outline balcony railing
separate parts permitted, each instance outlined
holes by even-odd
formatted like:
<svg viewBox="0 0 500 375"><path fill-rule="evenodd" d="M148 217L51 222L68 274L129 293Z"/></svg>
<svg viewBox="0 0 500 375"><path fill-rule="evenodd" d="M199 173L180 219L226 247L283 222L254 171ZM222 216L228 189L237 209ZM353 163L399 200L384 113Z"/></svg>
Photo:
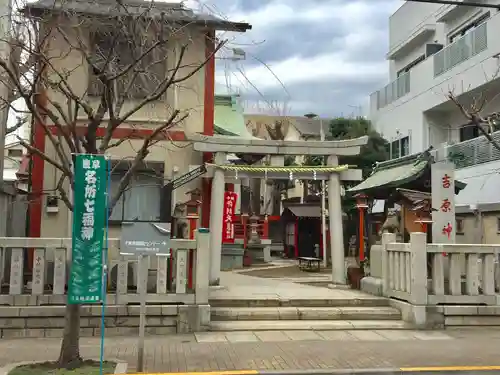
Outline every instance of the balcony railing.
<svg viewBox="0 0 500 375"><path fill-rule="evenodd" d="M485 163L493 161L500 160L500 152L483 136L466 141L448 146L446 152L449 159L455 163L456 168L463 168ZM500 142L500 130L492 134L492 137L495 141Z"/></svg>
<svg viewBox="0 0 500 375"><path fill-rule="evenodd" d="M472 30L465 35L437 53L433 56L434 62L434 76L436 77L442 74L470 58L487 49L487 23L484 23Z"/></svg>
<svg viewBox="0 0 500 375"><path fill-rule="evenodd" d="M410 71L399 76L397 79L390 83L382 89L376 92L377 108L378 109L382 108L393 102L398 99L410 92Z"/></svg>

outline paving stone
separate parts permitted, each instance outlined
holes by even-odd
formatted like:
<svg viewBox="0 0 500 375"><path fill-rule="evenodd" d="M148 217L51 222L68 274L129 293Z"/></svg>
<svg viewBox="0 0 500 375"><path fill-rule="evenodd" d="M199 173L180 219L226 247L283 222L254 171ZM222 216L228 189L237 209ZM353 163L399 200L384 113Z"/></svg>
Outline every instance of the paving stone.
<svg viewBox="0 0 500 375"><path fill-rule="evenodd" d="M272 342L287 341L291 339L281 331L256 331L255 334L262 342Z"/></svg>
<svg viewBox="0 0 500 375"><path fill-rule="evenodd" d="M450 336L452 341L445 347L453 350L443 350L443 342L439 340L408 340L403 343L396 340L376 341L356 339L350 335L362 332L356 330L348 332L342 331L316 332L323 340L299 341L292 340L282 332L270 332L264 331L254 333L261 341L245 342L230 342L223 332L212 335L196 335L210 341L200 342L193 342L193 335L171 335L152 337L146 337L145 344L146 371L156 373L237 370L292 370L386 368L433 366L478 366L499 365L498 352L499 336L491 330L454 330L452 338L448 331L417 332L429 337ZM15 362L52 360L57 357L60 349L60 338L46 338L8 339L0 339L0 366ZM105 355L106 359L117 358L129 363L128 373L136 372L137 336L106 337ZM98 337L81 337L80 342L81 355L85 358L98 358L100 349ZM222 341L213 341L220 340L220 335L225 336Z"/></svg>
<svg viewBox="0 0 500 375"><path fill-rule="evenodd" d="M349 331L349 335L350 334L359 340L368 341L384 341L388 339L374 331L354 330L353 331Z"/></svg>
<svg viewBox="0 0 500 375"><path fill-rule="evenodd" d="M283 333L291 339L291 340L296 341L316 340L320 340L323 338L316 333L317 332L311 331L284 331Z"/></svg>
<svg viewBox="0 0 500 375"><path fill-rule="evenodd" d="M227 341L232 343L243 342L254 342L259 341L259 340L256 335L252 332L226 332L225 334Z"/></svg>
<svg viewBox="0 0 500 375"><path fill-rule="evenodd" d="M338 330L340 331L316 331L317 334L326 340L337 341L354 341L358 339L346 331Z"/></svg>
<svg viewBox="0 0 500 375"><path fill-rule="evenodd" d="M408 328L408 324L402 321L392 320L351 320L346 322L350 323L355 329L376 330L380 330L403 329Z"/></svg>
<svg viewBox="0 0 500 375"><path fill-rule="evenodd" d="M380 330L375 332L379 333L378 334L388 339L389 340L397 341L406 340L414 340L416 339L415 332L413 331L397 330Z"/></svg>
<svg viewBox="0 0 500 375"><path fill-rule="evenodd" d="M195 335L197 342L202 343L227 342L226 337L224 333L214 332L203 332L201 333L195 333Z"/></svg>
<svg viewBox="0 0 500 375"><path fill-rule="evenodd" d="M425 331L417 331L412 334L418 339L421 340L448 340L452 339L452 337L446 334L441 332Z"/></svg>

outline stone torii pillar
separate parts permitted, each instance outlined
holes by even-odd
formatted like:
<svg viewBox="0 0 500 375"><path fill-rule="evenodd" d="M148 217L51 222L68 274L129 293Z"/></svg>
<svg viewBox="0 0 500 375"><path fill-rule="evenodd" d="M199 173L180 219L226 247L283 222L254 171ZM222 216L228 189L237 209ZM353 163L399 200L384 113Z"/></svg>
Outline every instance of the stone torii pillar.
<svg viewBox="0 0 500 375"><path fill-rule="evenodd" d="M221 260L222 242L222 230L223 214L225 183L225 174L224 170L220 168L215 168L213 175L211 196L210 217L210 260L209 285L219 285L220 281ZM226 152L216 152L214 156L214 163L217 165L222 165L227 163Z"/></svg>
<svg viewBox="0 0 500 375"><path fill-rule="evenodd" d="M339 173L331 173L328 182L328 196L329 218L330 241L332 268L332 284L346 284L345 271L345 265L343 229L343 224L341 200L341 190L340 177ZM328 158L328 166L338 166L338 155L330 155Z"/></svg>

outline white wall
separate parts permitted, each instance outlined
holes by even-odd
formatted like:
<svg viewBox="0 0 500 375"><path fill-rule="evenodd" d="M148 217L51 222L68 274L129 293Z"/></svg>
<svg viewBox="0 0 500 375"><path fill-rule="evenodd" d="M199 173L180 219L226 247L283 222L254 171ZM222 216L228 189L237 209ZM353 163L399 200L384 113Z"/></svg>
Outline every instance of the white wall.
<svg viewBox="0 0 500 375"><path fill-rule="evenodd" d="M372 110L370 117L376 129L388 139L395 137L397 128L402 134L411 129L413 137L411 147L412 152L422 151L429 146L430 139L427 121L424 116L424 112L448 101L446 94L451 90L457 95L479 87L490 81L497 71L500 62L498 58L492 57L500 52L500 38L495 37L500 33L500 16L497 12L487 23L488 43L488 48L479 54L465 61L446 72L434 78L434 71L433 56L427 59L410 71L410 92L387 106L376 111ZM375 108L372 102L371 109Z"/></svg>
<svg viewBox="0 0 500 375"><path fill-rule="evenodd" d="M406 2L389 18L389 50L405 42L408 38L411 35L425 24L430 24L434 23L434 14L442 5L428 3Z"/></svg>
<svg viewBox="0 0 500 375"><path fill-rule="evenodd" d="M487 163L471 167L459 169L455 171L455 179L463 182L467 184L466 188L457 195L455 199L455 205L464 205L492 203L500 202L500 194L499 190L500 184L500 161L495 161L493 162Z"/></svg>
<svg viewBox="0 0 500 375"><path fill-rule="evenodd" d="M390 65L390 74L391 80L397 79L397 72L402 69L403 69L413 62L418 58L425 54L426 44L433 43L435 39L434 35L430 35L429 37L422 42L419 46L415 48L405 55L393 60L393 64Z"/></svg>

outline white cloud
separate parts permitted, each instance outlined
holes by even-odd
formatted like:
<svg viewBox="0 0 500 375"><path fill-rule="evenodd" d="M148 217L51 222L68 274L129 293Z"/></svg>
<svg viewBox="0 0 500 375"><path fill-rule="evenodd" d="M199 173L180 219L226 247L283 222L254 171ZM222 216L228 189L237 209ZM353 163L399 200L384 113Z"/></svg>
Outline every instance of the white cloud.
<svg viewBox="0 0 500 375"><path fill-rule="evenodd" d="M264 5L256 11L244 13L239 12L227 14L229 18L235 21L244 21L253 25L253 30L258 33L263 33L272 28L283 23L288 23L292 21L304 23L332 21L341 23L351 28L360 25L366 26L368 21L373 18L375 14L386 14L395 9L395 5L401 3L397 0L382 1L380 0L355 0L340 4L336 0L325 1L321 4L309 5L307 1L295 2L292 0L275 0ZM315 27L312 23L310 27Z"/></svg>
<svg viewBox="0 0 500 375"><path fill-rule="evenodd" d="M326 79L333 82L338 81L344 82L349 81L378 80L382 78L386 75L386 64L384 61L370 62L370 61L354 64L350 63L344 59L343 53L328 53L308 59L293 57L283 61L268 64L272 73L265 66L261 65L256 66L245 71L244 77L239 71L233 71L232 85L241 89L248 87L248 80L259 89L264 89L280 85L279 81L273 76L275 75L286 85L290 85L305 82L318 82ZM225 84L225 79L224 72L220 72L216 78L220 84Z"/></svg>

